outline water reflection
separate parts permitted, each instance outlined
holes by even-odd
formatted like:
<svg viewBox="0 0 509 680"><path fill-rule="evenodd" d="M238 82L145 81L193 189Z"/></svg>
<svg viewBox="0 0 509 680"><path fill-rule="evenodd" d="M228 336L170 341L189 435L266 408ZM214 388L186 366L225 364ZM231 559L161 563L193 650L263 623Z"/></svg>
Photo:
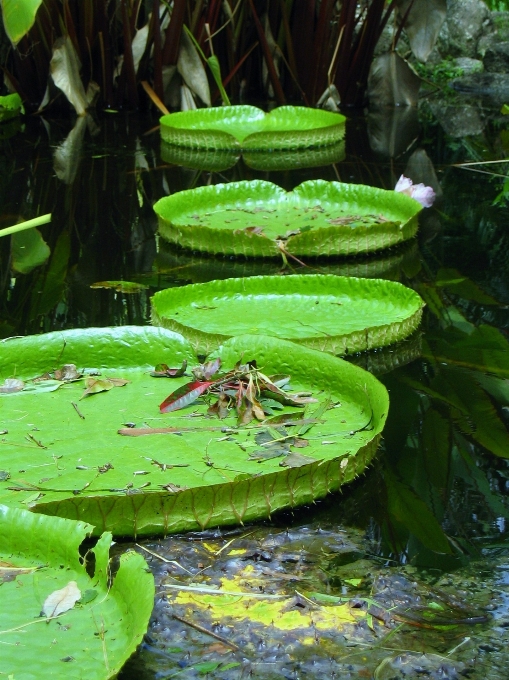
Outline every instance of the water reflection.
<svg viewBox="0 0 509 680"><path fill-rule="evenodd" d="M235 276L309 271L293 263L287 270L282 262L206 258L158 243L152 204L163 195L202 184L260 177L290 189L307 179L317 178L364 183L389 188L409 166L416 172L433 172L444 194L439 209L426 213L418 242L366 259L306 262L310 271L395 279L415 288L428 304L422 334L404 343L402 356L362 355L354 359L379 374L391 393L391 410L379 459L360 481L311 508L274 518L274 523L304 531L312 520L361 534L363 563L422 582L435 580L441 588L464 589L466 599L473 596L479 572L493 598L498 625L508 624L507 601L498 602L497 591L507 591L507 580L499 577L507 560L509 379L509 314L507 210L504 196L493 206L503 187L487 175L471 175L453 165L465 160L487 160L507 152L507 131L495 112L475 137L461 138L446 132L428 112L423 110L419 133L413 120L407 139L392 122L383 137L361 117L349 117L344 159L325 167L282 171L250 169L242 160L229 169L203 171L181 167L160 157L158 133L146 134L158 121L111 113L95 123L94 134L82 121L77 129L58 121L27 120L24 132L1 140L0 185L2 227L49 211L54 220L39 230L50 254L21 271L19 247L12 239L0 239L0 335L5 336L75 327L149 323L149 296L160 288ZM470 677L504 678L498 656L489 675L489 645L499 654L496 628L459 630L454 643L437 633L426 633L428 649L444 655L464 638L472 640L458 651L455 660L479 659ZM166 646L159 640L154 651L144 650L134 663L144 662L130 677L158 678ZM89 287L95 282L138 281L149 287L138 294ZM186 651L202 649L199 636L187 635L185 651L164 666L175 673ZM397 640L407 649L422 649L422 629ZM154 628L169 615L162 600L155 611ZM23 251L33 257L42 241L35 245L25 244ZM323 582L335 593L334 581L322 574ZM376 665L364 663L363 669L373 673ZM481 598L483 611L491 604Z"/></svg>

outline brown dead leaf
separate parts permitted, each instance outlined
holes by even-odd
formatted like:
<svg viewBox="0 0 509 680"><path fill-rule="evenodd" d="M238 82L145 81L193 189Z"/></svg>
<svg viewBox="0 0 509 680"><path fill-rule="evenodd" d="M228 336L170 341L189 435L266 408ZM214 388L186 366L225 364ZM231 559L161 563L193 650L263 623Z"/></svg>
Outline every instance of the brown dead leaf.
<svg viewBox="0 0 509 680"><path fill-rule="evenodd" d="M38 567L18 567L11 563L4 561L0 561L0 584L14 580L18 575L23 574L30 573L40 568Z"/></svg>
<svg viewBox="0 0 509 680"><path fill-rule="evenodd" d="M87 396L112 389L112 388L124 386L130 382L128 380L116 378L96 378L89 375L85 380L85 385L86 389L80 398L80 400Z"/></svg>
<svg viewBox="0 0 509 680"><path fill-rule="evenodd" d="M55 591L47 597L43 605L41 615L48 617L55 617L73 608L76 602L81 599L81 593L75 581L71 581L63 588Z"/></svg>
<svg viewBox="0 0 509 680"><path fill-rule="evenodd" d="M0 386L0 393L4 394L8 394L18 392L24 389L24 383L22 380L11 378L5 380L3 385Z"/></svg>

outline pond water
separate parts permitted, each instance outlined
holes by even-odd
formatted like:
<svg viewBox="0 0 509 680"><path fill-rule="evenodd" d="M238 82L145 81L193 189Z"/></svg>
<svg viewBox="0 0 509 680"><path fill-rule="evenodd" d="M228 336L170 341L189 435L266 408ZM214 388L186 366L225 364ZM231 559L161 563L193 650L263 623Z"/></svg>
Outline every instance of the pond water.
<svg viewBox="0 0 509 680"><path fill-rule="evenodd" d="M161 158L157 117L110 113L76 122L32 118L16 129L2 127L0 163L1 227L51 211L52 223L14 239L0 238L0 338L77 327L150 323L150 295L166 287L235 276L322 272L398 280L419 292L427 304L420 332L399 346L349 358L378 375L390 391L391 410L377 460L355 484L309 508L281 514L261 525L117 545L116 551L135 549L143 552L156 576L157 596L151 627L144 646L122 671L121 678L271 678L368 677L507 678L508 655L502 638L509 624L509 544L508 540L509 452L509 236L507 232L509 189L506 164L458 165L499 160L509 154L509 124L499 112L478 104L476 111L483 130L461 136L427 103L418 112L348 116L345 148L336 163L295 170L254 170L241 161L226 171L212 172L173 165ZM351 260L294 262L209 258L158 243L153 203L164 195L204 184L256 178L267 179L289 190L307 179L318 178L392 188L402 173L434 186L440 195L434 207L422 213L418 240L395 250ZM286 607L310 612L307 634L277 627L270 618L237 625L218 622L212 609L195 607L192 624L172 585L215 585L222 578L249 580L287 598ZM318 624L326 605L302 596L302 590L327 592L363 615L355 622ZM460 119L462 102L453 106Z"/></svg>

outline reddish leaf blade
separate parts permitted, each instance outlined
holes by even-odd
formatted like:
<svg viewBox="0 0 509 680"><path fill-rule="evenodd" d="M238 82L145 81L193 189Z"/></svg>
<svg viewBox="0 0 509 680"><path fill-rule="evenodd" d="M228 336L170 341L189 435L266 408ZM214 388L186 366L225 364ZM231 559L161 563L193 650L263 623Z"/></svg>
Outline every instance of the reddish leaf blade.
<svg viewBox="0 0 509 680"><path fill-rule="evenodd" d="M160 405L160 412L165 413L178 410L183 408L194 402L197 398L207 391L209 387L215 383L215 381L193 381L195 382L187 383L180 387L169 395Z"/></svg>

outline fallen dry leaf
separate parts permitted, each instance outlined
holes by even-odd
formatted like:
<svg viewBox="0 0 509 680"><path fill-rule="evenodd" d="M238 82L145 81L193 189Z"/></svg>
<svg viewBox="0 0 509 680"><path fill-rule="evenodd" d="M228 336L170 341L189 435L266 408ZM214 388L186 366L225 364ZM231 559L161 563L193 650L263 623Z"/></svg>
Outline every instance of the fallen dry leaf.
<svg viewBox="0 0 509 680"><path fill-rule="evenodd" d="M55 617L73 608L76 602L81 599L81 593L75 581L70 581L65 587L50 594L45 600L41 614L47 617Z"/></svg>
<svg viewBox="0 0 509 680"><path fill-rule="evenodd" d="M30 573L38 569L40 567L18 567L11 563L4 561L0 561L0 583L8 582L14 580L18 575L23 574Z"/></svg>
<svg viewBox="0 0 509 680"><path fill-rule="evenodd" d="M114 378L97 378L89 376L85 380L86 389L80 398L80 400L87 396L112 389L111 388L125 386L129 381L124 379Z"/></svg>

